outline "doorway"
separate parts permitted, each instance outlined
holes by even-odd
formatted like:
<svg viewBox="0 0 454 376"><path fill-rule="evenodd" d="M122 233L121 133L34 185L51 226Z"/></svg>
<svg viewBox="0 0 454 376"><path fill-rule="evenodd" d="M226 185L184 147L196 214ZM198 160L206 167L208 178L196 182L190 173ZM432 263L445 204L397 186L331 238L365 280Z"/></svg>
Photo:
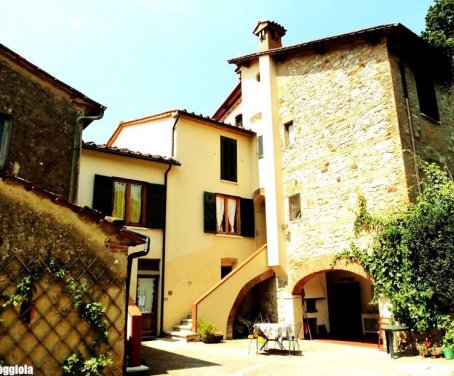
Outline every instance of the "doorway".
<svg viewBox="0 0 454 376"><path fill-rule="evenodd" d="M159 276L153 275L138 275L137 282L137 299L136 303L142 314L142 340L150 339L157 336L157 306L158 288Z"/></svg>

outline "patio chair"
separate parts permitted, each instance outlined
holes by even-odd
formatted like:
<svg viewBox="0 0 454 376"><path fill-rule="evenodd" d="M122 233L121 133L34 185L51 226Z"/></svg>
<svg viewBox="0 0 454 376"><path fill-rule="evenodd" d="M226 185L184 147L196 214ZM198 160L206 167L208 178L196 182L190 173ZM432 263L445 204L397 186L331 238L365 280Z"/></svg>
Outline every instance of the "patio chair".
<svg viewBox="0 0 454 376"><path fill-rule="evenodd" d="M248 336L248 339L250 339L248 350L248 355L250 352L250 348L252 343L255 342L256 348L256 353L258 353L258 328L252 327L252 330Z"/></svg>
<svg viewBox="0 0 454 376"><path fill-rule="evenodd" d="M295 352L296 350L295 343L298 348L298 351L301 352L298 340L300 332L302 327L302 323L300 321L299 323L286 325L286 328L284 336L282 338L282 343L287 340L289 343L289 353L290 355L291 351Z"/></svg>

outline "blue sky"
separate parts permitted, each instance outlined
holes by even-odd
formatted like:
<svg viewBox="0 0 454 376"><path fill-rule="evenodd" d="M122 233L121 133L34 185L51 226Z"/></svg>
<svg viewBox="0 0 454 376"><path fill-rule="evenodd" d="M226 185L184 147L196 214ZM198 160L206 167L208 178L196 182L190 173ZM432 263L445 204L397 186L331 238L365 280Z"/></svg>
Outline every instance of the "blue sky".
<svg viewBox="0 0 454 376"><path fill-rule="evenodd" d="M120 121L133 119L177 108L211 116L239 81L234 66L227 63L228 59L257 51L258 42L252 31L259 20L273 20L288 29L282 44L289 45L378 25L399 22L418 34L424 29L426 12L434 0L169 0L12 0L0 0L0 13L2 17L0 28L0 42L36 65L108 108L103 119L92 123L84 134L84 140L105 143Z"/></svg>

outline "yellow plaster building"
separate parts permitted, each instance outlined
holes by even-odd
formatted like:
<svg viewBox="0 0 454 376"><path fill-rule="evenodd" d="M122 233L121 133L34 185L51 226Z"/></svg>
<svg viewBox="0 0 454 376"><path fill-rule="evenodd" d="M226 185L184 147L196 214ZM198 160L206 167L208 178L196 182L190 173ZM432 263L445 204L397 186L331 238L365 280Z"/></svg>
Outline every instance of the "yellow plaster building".
<svg viewBox="0 0 454 376"><path fill-rule="evenodd" d="M354 238L353 227L358 190L366 196L371 210L378 212L395 209L412 198L420 183L415 165L417 157L433 161L443 158L449 167L454 167L454 118L452 100L442 85L449 72L447 61L408 29L399 24L385 25L286 47L280 41L287 31L273 21L258 22L253 32L259 38L259 52L229 60L240 77L240 82L211 118L177 110L121 123L106 146L86 145L82 154L79 202L105 211L106 215L123 218L126 224L150 235L152 246L148 256L139 261L136 278L138 289L131 295L146 316L149 310L156 310L154 330L143 329L151 335L167 332L192 312L192 330L199 318L211 321L229 338L241 336L241 319L253 320L260 314L275 322L300 322L305 318L306 328L314 336L329 333L341 338L355 338L376 332L379 318L390 314L369 305L373 285L362 268L355 264L333 263L334 256L348 247ZM101 205L94 199L96 175L104 176L106 205ZM159 226L146 221L157 212ZM155 275L155 284L143 280ZM156 292L156 298L150 298L150 289ZM126 208L119 212L114 205Z"/></svg>

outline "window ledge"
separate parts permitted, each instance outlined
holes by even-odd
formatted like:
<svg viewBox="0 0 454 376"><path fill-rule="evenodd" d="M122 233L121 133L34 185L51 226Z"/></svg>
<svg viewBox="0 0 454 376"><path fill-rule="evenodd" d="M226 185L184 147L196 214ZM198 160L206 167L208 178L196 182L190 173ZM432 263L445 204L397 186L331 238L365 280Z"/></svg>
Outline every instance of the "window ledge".
<svg viewBox="0 0 454 376"><path fill-rule="evenodd" d="M241 239L243 238L243 236L235 234L219 233L214 234L219 237L238 238Z"/></svg>
<svg viewBox="0 0 454 376"><path fill-rule="evenodd" d="M421 117L435 124L440 125L441 125L441 121L439 120L437 120L430 116L423 113L421 113Z"/></svg>
<svg viewBox="0 0 454 376"><path fill-rule="evenodd" d="M220 179L220 181L224 183L228 183L236 185L240 184L238 182L226 180Z"/></svg>

